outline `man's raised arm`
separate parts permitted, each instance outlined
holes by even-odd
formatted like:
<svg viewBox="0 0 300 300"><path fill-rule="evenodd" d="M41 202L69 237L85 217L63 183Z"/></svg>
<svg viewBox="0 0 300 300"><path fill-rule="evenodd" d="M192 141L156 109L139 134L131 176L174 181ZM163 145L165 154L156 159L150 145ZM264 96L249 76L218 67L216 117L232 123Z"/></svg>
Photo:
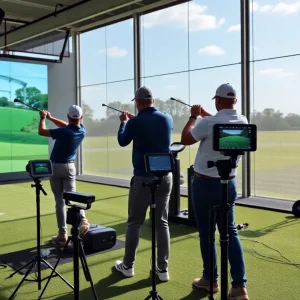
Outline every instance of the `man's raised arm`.
<svg viewBox="0 0 300 300"><path fill-rule="evenodd" d="M134 128L132 120L129 119L134 119L134 115L126 112L123 112L119 117L121 122L118 133L118 142L121 147L124 147L131 143L132 139L133 141L134 133ZM129 120L131 121L129 122L128 122Z"/></svg>

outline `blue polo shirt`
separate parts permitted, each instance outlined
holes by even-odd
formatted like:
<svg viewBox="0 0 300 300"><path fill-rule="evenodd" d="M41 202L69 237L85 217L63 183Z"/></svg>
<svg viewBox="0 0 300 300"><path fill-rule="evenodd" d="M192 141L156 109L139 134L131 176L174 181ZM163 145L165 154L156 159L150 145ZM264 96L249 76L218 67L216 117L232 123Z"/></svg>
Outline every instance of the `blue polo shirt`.
<svg viewBox="0 0 300 300"><path fill-rule="evenodd" d="M151 176L145 171L144 155L147 153L170 153L171 136L174 126L173 119L169 114L160 112L154 107L150 107L140 111L137 116L127 121L127 123L121 122L118 134L118 141L120 146L125 147L133 141L132 161L134 169L134 176Z"/></svg>
<svg viewBox="0 0 300 300"><path fill-rule="evenodd" d="M75 160L77 151L86 134L86 130L81 123L79 127L75 125L70 124L64 128L50 129L49 131L51 136L55 141L55 143L51 154L50 159L53 163L53 161L62 163L67 162L71 160Z"/></svg>

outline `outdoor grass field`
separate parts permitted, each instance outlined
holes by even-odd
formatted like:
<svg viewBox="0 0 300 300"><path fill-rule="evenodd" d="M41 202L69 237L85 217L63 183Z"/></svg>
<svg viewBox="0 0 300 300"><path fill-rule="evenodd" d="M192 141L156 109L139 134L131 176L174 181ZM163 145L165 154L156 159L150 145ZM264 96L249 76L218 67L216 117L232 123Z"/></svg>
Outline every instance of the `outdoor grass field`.
<svg viewBox="0 0 300 300"><path fill-rule="evenodd" d="M251 172L252 174L252 194L259 195L283 198L294 200L300 198L300 187L299 183L300 179L300 131L273 131L257 132L257 151L251 154L252 158ZM118 146L117 137L89 137L84 140L83 165L84 173L88 174L99 175L123 178L129 178L132 174L131 154L132 144L124 148ZM198 144L187 148L179 154L182 171L186 177L187 172L187 168L193 164L197 152ZM173 134L172 142L180 141L180 134ZM241 190L241 175L237 179L239 190ZM241 174L242 163L237 171Z"/></svg>
<svg viewBox="0 0 300 300"><path fill-rule="evenodd" d="M252 154L252 164L251 169L252 179L252 191L253 195L260 195L291 199L291 200L300 199L300 187L299 183L300 179L300 131L258 131L257 147L257 151ZM2 173L23 171L28 161L36 159L48 159L48 139L44 137L38 136L37 131L29 132L21 132L21 128L32 122L33 117L37 116L37 112L25 109L13 109L4 107L0 107L0 145L1 149L0 154L0 172ZM130 178L132 175L132 166L131 162L132 156L132 145L122 148L118 144L116 135L108 137L87 137L83 143L83 170L85 174L98 175L122 178ZM182 171L186 178L187 168L193 164L197 152L198 144L187 148L179 154ZM174 133L172 138L173 142L180 141L180 133ZM237 177L238 188L241 192L241 176ZM241 175L241 163L238 170Z"/></svg>

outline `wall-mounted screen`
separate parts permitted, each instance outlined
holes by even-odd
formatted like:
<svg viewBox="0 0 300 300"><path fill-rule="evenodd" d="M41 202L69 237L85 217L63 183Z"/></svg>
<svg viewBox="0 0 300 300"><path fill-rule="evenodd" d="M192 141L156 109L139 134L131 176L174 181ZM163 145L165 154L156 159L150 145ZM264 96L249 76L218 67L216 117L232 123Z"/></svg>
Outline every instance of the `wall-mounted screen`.
<svg viewBox="0 0 300 300"><path fill-rule="evenodd" d="M39 109L48 109L48 69L47 65L14 62L0 61L0 156L0 173L21 172L26 172L26 166L29 160L37 160L48 159L48 138L43 137L38 135L39 113L19 103L15 103L14 100L16 98L29 105Z"/></svg>

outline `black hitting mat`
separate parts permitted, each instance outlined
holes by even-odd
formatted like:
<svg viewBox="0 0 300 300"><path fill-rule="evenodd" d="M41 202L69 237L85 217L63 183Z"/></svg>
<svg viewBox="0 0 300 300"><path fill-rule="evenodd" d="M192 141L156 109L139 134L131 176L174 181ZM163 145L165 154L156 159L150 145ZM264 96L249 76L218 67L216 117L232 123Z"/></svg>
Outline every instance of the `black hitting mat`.
<svg viewBox="0 0 300 300"><path fill-rule="evenodd" d="M0 262L2 262L16 270L20 268L35 258L36 254L36 246L35 248L31 248L15 252L8 253L0 255ZM59 265L70 262L73 262L73 253L72 244L70 243L65 251L62 249L57 248L52 245L41 246L41 253L48 253L47 257L42 257L54 268L56 263L60 256L62 256L60 260ZM120 249L125 247L125 242L123 241L117 240L115 246L107 250L100 251L91 253L87 252L85 253L86 257L87 257L115 250ZM19 271L19 273L24 275L30 267L31 265L30 263L28 266ZM41 263L41 270L44 270L48 268L44 263ZM37 264L31 271L30 273L34 273L37 272Z"/></svg>

